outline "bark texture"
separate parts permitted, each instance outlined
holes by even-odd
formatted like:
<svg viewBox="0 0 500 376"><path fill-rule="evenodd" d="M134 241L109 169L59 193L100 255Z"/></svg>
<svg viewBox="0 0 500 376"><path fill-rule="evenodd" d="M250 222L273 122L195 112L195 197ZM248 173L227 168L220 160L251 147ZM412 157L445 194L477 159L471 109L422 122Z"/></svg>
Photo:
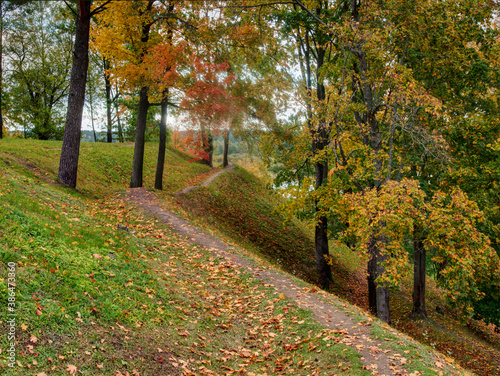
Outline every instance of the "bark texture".
<svg viewBox="0 0 500 376"><path fill-rule="evenodd" d="M159 126L160 135L159 136L159 144L157 164L155 180L155 189L162 190L163 188L163 176L165 159L166 147L167 129L166 125L167 121L168 101L168 91L164 96L164 97L161 103L161 118Z"/></svg>
<svg viewBox="0 0 500 376"><path fill-rule="evenodd" d="M111 108L112 104L111 91L111 83L107 74L106 71L110 68L109 63L106 59L103 59L104 74L105 88L106 99L107 121L107 142L112 144L112 119Z"/></svg>
<svg viewBox="0 0 500 376"><path fill-rule="evenodd" d="M425 301L426 277L426 250L423 243L423 238L420 230L415 224L414 231L414 275L413 298L413 305L412 316L414 317L427 318L427 315Z"/></svg>
<svg viewBox="0 0 500 376"><path fill-rule="evenodd" d="M229 138L229 131L228 129L225 133L224 137L223 154L223 166L224 168L228 166L228 156Z"/></svg>
<svg viewBox="0 0 500 376"><path fill-rule="evenodd" d="M385 271L383 264L387 260L388 256L380 250L380 244L387 241L384 237L374 235L370 241L368 249L370 259L368 263L368 287L369 307L371 312L384 322L390 323L391 321L389 305L390 291L388 284L383 282L377 281L377 278L383 275Z"/></svg>
<svg viewBox="0 0 500 376"><path fill-rule="evenodd" d="M81 133L81 126L89 61L88 52L89 40L90 18L91 1L79 1L74 50L73 62L68 100L68 107L62 148L59 169L58 178L61 183L72 187L76 187L79 152Z"/></svg>
<svg viewBox="0 0 500 376"><path fill-rule="evenodd" d="M146 86L141 88L140 92L139 103L136 125L136 133L131 180L130 187L133 188L142 187L143 183L143 167L145 144L145 134L147 118L147 114L149 107L148 92L149 88Z"/></svg>

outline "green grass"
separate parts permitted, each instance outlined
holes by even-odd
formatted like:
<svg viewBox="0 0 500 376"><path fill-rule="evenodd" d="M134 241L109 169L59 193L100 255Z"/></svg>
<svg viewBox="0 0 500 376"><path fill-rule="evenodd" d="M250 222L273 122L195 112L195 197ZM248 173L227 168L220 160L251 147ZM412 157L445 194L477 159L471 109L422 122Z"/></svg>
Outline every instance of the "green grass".
<svg viewBox="0 0 500 376"><path fill-rule="evenodd" d="M237 168L221 176L208 187L203 187L193 191L179 198L178 202L184 207L188 207L197 216L204 219L204 223L210 223L225 235L247 245L251 245L258 254L288 272L301 278L312 282L316 281L314 252L312 247L310 231L297 221L285 222L285 218L277 209L282 199L256 178L243 169Z"/></svg>
<svg viewBox="0 0 500 376"><path fill-rule="evenodd" d="M315 322L311 315L264 284L215 259L208 251L191 245L153 218L142 215L124 201L123 194L129 183L133 146L82 143L77 191L55 184L61 143L26 140L2 140L0 147L0 325L7 329L7 263L16 262L16 306L17 364L14 370L7 366L7 337L1 337L0 373L7 375L36 375L44 372L48 375L68 375L67 365L75 365L83 375L114 375L118 372L143 375L164 374L222 374L367 375L356 352L336 342L337 333L330 333ZM206 166L188 161L192 158L170 148L166 155L164 202L179 211L190 205L192 219L301 278L314 282L315 267L310 229L297 222L284 223L284 218L275 210L281 199L266 188L258 179L239 168L220 177L209 187L196 190L181 198L173 198L172 193L200 181L210 171ZM433 351L399 340L386 342L395 351L410 349L418 362L424 374L433 374ZM145 158L145 185L152 188L156 156L156 145L147 144ZM346 249L332 252L347 273L354 273L358 259ZM118 230L117 224L128 227L130 232ZM380 326L380 337L387 329Z"/></svg>
<svg viewBox="0 0 500 376"><path fill-rule="evenodd" d="M116 144L82 142L80 149L77 189L83 194L101 197L126 188L130 182L133 152L133 144ZM0 152L3 159L16 164L23 163L29 167L34 174L41 178L56 180L59 163L60 151L62 143L58 141L40 141L28 139L8 139L1 142ZM169 192L175 192L190 184L191 180L200 174L208 172L210 169L206 166L199 163L189 163L191 157L168 146L166 154L166 161L164 175L164 191ZM157 157L157 144L147 142L144 159L144 185L150 187L154 186L154 182Z"/></svg>
<svg viewBox="0 0 500 376"><path fill-rule="evenodd" d="M103 197L104 185L92 183L89 170L94 177L104 173L110 166L100 162L96 150L87 153L97 157L84 159L80 173L81 181L88 184L79 192L46 183L55 177L48 166L35 159L46 144L29 140L26 145L17 142L0 145L0 199L2 203L0 221L0 325L7 327L7 263L16 263L16 336L17 362L14 368L8 367L7 356L8 343L6 335L1 338L0 366L2 375L37 374L66 375L68 366L75 365L83 375L104 375L137 371L140 375L193 373L200 374L231 374L233 369L245 374L269 373L365 375L358 354L348 347L320 340L328 333L307 312L274 294L273 290L214 258L208 251L190 245L152 218L143 216L127 205L119 193ZM181 157L171 169L184 167L191 171L171 185L172 191L196 178L197 167ZM27 168L21 157L24 153L31 161ZM118 223L129 228L129 232L116 229ZM114 182L109 189L118 191L120 184ZM47 176L40 178L39 171L47 171ZM97 151L104 146L95 143Z"/></svg>

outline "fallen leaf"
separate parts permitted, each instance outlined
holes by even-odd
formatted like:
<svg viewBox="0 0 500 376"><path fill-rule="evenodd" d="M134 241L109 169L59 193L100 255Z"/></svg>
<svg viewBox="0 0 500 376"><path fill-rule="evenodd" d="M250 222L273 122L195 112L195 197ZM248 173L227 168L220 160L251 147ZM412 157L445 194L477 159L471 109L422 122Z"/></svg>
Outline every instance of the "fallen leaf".
<svg viewBox="0 0 500 376"><path fill-rule="evenodd" d="M31 334L30 339L29 341L33 343L35 343L39 340L38 339L36 336L32 335Z"/></svg>
<svg viewBox="0 0 500 376"><path fill-rule="evenodd" d="M77 367L75 365L69 364L66 369L70 375L72 375L76 374L77 370Z"/></svg>
<svg viewBox="0 0 500 376"><path fill-rule="evenodd" d="M251 357L251 353L250 351L246 349L242 349L240 352L240 356L243 358L249 358Z"/></svg>
<svg viewBox="0 0 500 376"><path fill-rule="evenodd" d="M99 259L103 257L99 254L93 254L93 256L97 259Z"/></svg>

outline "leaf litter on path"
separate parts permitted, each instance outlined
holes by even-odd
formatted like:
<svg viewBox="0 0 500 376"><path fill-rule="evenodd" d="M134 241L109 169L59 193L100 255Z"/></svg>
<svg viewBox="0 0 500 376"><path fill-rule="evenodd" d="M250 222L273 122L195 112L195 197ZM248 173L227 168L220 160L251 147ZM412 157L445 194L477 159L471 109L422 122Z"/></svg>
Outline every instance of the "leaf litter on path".
<svg viewBox="0 0 500 376"><path fill-rule="evenodd" d="M156 201L155 195L142 189L130 189L128 193L128 200L149 213L155 215L181 236L186 236L186 243L197 244L212 252L215 256L224 260L218 265L213 267L220 269L232 268L236 273L247 272L257 279L264 281L264 285L275 289L278 301L286 297L296 303L300 307L311 311L317 321L327 328L317 337L326 342L330 341L332 345L341 344L349 346L359 353L364 364L363 368L375 375L418 375L419 373L410 373L404 368L413 362L420 362L419 358L411 359L400 355L387 348L385 342L373 337L370 330L372 318L367 315L364 323L358 323L348 315L324 292L313 287L301 288L291 277L270 268L264 268L239 255L222 241L213 237L176 215L162 208ZM248 361L264 354L254 354L248 349L240 349L232 353L226 354L224 359L228 360L236 356ZM259 328L264 338L273 338L274 333L270 330L265 325ZM276 359L276 370L283 371L287 368L285 359ZM212 292L205 295L208 301L217 302L220 298ZM216 318L220 312L220 308L214 307L210 312ZM208 368L198 369L203 374L208 375L212 374ZM310 352L315 351L318 346L310 342L309 347ZM296 344L284 344L285 348L292 350ZM238 370L230 368L228 375L241 371L242 367ZM401 333L391 330L393 335L404 337ZM454 365L446 364L449 369L456 369ZM272 310L273 304L272 299L268 307ZM440 364L445 360L435 360ZM460 374L451 370L452 374ZM253 331L249 330L250 337ZM437 374L443 371L438 370Z"/></svg>

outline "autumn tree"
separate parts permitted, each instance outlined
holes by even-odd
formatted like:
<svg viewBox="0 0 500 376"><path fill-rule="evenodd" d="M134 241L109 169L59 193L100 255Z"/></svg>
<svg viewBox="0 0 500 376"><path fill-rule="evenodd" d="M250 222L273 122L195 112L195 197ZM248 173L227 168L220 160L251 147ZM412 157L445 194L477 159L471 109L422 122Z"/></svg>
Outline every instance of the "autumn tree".
<svg viewBox="0 0 500 376"><path fill-rule="evenodd" d="M450 121L451 107L444 107L445 86L439 85L440 91L434 89L432 77L427 81L421 76L422 64L416 56L427 56L432 67L434 41L438 40L444 47L449 34L437 33L437 29L427 33L425 17L407 17L407 9L417 7L423 15L433 15L432 9L440 9L443 19L439 26L460 14L468 28L462 32L475 28L468 38L481 38L481 22L488 19L488 12L481 7L468 18L468 10L475 2L459 2L450 7L430 1L411 5L404 1L380 2L303 2L298 0L286 3L292 5L275 11L289 46L299 46L295 62L302 70L306 130L296 142L303 146L307 135L312 135L310 124L324 124L325 146L321 149L321 132L317 131L310 148L293 147L299 154L298 158L289 158L296 171L289 176L297 176L297 171L322 161L328 161L328 180L319 188L316 174L315 190L291 188L316 203L317 221L321 215L335 218L336 212L332 197L342 198L342 194L366 194L374 189L377 193L391 180L399 181L406 176L413 176L426 187L427 181L436 182L449 158L448 145L438 124L445 126ZM385 321L390 321L389 302L389 284L383 281L387 263L391 260L391 238L386 235L387 222L375 213L369 227L373 237L365 239L370 260L368 264L369 304L372 311ZM422 245L424 229L418 229L424 222L415 222L415 245L417 249ZM463 37L454 45L453 56L461 57L464 49ZM442 69L454 67L444 52L439 63ZM426 31L414 39L407 36L410 29ZM422 276L426 267L415 268L415 274ZM298 26L302 28L289 39L290 32ZM310 94L316 79L316 97ZM423 256L415 265L425 264ZM300 163L300 155L307 157ZM328 6L329 12L321 11Z"/></svg>

